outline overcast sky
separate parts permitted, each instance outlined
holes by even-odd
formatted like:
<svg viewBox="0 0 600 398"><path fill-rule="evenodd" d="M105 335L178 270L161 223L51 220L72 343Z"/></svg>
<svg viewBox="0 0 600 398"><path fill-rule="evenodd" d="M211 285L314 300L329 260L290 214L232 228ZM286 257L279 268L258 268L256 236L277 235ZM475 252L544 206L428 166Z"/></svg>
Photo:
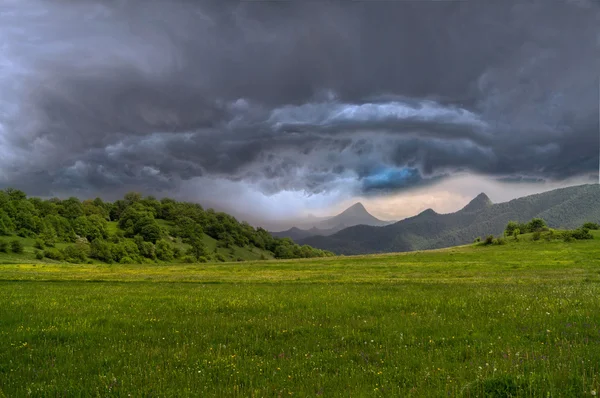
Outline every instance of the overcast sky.
<svg viewBox="0 0 600 398"><path fill-rule="evenodd" d="M500 1L405 1L311 2L151 0L0 0L0 187L14 186L32 195L115 198L129 190L196 201L260 219L279 219L310 212L319 215L362 199L379 218L398 219L432 206L441 212L454 210L485 189L494 201L560 186L598 180L599 138L600 2L576 0Z"/></svg>

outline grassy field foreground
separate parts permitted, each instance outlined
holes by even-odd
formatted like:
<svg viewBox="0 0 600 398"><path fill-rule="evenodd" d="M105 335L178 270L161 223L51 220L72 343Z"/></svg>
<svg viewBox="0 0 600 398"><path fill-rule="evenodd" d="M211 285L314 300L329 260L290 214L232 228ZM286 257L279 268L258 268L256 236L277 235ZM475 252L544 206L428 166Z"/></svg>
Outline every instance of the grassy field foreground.
<svg viewBox="0 0 600 398"><path fill-rule="evenodd" d="M53 265L0 265L0 396L373 396L592 396L600 391L600 239L588 241L564 242L512 242L504 246L466 247L419 253L295 261L163 266Z"/></svg>

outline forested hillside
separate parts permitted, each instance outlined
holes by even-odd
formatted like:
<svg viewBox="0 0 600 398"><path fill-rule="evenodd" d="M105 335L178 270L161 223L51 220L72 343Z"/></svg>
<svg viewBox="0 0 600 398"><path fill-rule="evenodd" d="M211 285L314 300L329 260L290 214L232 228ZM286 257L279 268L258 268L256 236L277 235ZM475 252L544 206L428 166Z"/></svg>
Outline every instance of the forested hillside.
<svg viewBox="0 0 600 398"><path fill-rule="evenodd" d="M110 203L99 198L81 201L74 197L62 200L57 198L45 200L33 197L28 198L23 191L12 189L0 190L0 261L17 261L27 258L49 261L90 262L96 261L108 263L181 262L235 261L277 258L302 258L328 256L332 253L307 246L299 246L289 239L276 238L262 228L254 228L247 223L238 221L230 215L210 209L206 210L199 204L177 201L167 198L159 200L133 192L125 195L123 199Z"/></svg>
<svg viewBox="0 0 600 398"><path fill-rule="evenodd" d="M361 225L345 229L330 236L314 236L298 241L312 246L333 251L339 254L358 254L433 249L471 243L474 238L491 234L502 234L508 221L525 222L534 218L543 218L551 228L576 228L586 222L600 222L600 185L584 185L560 189L516 199L503 203L493 204L485 194L479 195L464 208L457 212L448 214L439 214L430 209L418 215L385 227L373 227Z"/></svg>

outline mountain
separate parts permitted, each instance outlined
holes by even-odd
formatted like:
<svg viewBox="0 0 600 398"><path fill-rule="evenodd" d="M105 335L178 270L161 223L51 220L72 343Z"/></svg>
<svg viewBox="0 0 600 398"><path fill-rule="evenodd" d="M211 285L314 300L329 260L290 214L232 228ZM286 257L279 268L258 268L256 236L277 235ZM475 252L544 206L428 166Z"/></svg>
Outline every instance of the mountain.
<svg viewBox="0 0 600 398"><path fill-rule="evenodd" d="M341 226L341 227L329 229L319 229L315 227L308 229L301 229L297 227L293 227L287 230L279 232L271 232L271 235L281 238L290 238L295 241L318 235L325 236L331 235L343 229L345 227Z"/></svg>
<svg viewBox="0 0 600 398"><path fill-rule="evenodd" d="M272 232L272 235L278 237L288 237L294 240L304 239L311 236L326 236L331 235L345 228L357 225L382 226L390 224L390 222L381 220L375 217L368 212L362 203L358 202L345 210L341 213L335 216L327 218L319 218L312 216L307 224L313 226L309 229L302 229L297 227L293 227L285 231L277 232Z"/></svg>
<svg viewBox="0 0 600 398"><path fill-rule="evenodd" d="M465 206L461 211L468 212L474 212L482 210L494 204L492 202L489 198L485 193L481 193Z"/></svg>
<svg viewBox="0 0 600 398"><path fill-rule="evenodd" d="M319 229L326 229L337 228L341 226L346 227L357 225L382 226L390 223L388 222L380 220L369 213L362 203L358 202L345 210L341 213L335 216L320 222L315 226Z"/></svg>
<svg viewBox="0 0 600 398"><path fill-rule="evenodd" d="M329 236L316 236L297 240L299 244L308 244L315 247L330 250L338 254L358 254L433 249L470 243L478 236L484 237L490 234L501 235L508 221L526 222L535 217L543 218L551 228L575 228L588 221L600 222L600 185L583 185L564 188L512 200L508 202L493 204L485 194L480 194L462 209L454 213L438 214L430 208L417 215L387 226L379 227L360 225L344 229Z"/></svg>

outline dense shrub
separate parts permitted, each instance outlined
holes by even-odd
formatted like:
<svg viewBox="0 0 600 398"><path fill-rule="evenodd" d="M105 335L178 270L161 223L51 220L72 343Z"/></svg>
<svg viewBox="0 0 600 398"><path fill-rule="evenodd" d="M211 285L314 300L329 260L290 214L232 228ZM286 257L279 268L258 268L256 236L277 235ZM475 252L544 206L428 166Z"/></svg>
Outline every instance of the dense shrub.
<svg viewBox="0 0 600 398"><path fill-rule="evenodd" d="M581 228L591 230L598 230L600 229L600 225L598 223L588 222L584 224L583 225Z"/></svg>
<svg viewBox="0 0 600 398"><path fill-rule="evenodd" d="M155 249L156 257L161 260L164 261L169 261L173 260L174 256L174 252L172 247L170 243L164 240L159 240L156 244Z"/></svg>
<svg viewBox="0 0 600 398"><path fill-rule="evenodd" d="M8 242L4 241L5 240L0 240L0 252L6 253L7 251L8 253L8 246L9 248Z"/></svg>
<svg viewBox="0 0 600 398"><path fill-rule="evenodd" d="M520 229L518 228L517 228L513 230L512 235L515 241L518 241L519 239L518 237L520 233Z"/></svg>
<svg viewBox="0 0 600 398"><path fill-rule="evenodd" d="M62 261L64 258L62 252L57 249L53 248L47 248L43 253L44 257L54 260L58 261Z"/></svg>
<svg viewBox="0 0 600 398"><path fill-rule="evenodd" d="M10 244L11 251L16 254L20 254L24 252L24 247L23 243L19 240L15 239L16 240L12 240Z"/></svg>
<svg viewBox="0 0 600 398"><path fill-rule="evenodd" d="M565 231L565 233L570 234L570 235L573 239L580 240L593 239L593 236L587 228L580 228L575 230L569 231Z"/></svg>
<svg viewBox="0 0 600 398"><path fill-rule="evenodd" d="M114 259L112 252L112 243L110 243L100 239L96 239L91 243L90 250L90 257L94 258L107 263L113 263Z"/></svg>
<svg viewBox="0 0 600 398"><path fill-rule="evenodd" d="M89 245L81 243L76 244L67 246L62 251L64 259L70 262L77 263L85 263L90 253Z"/></svg>
<svg viewBox="0 0 600 398"><path fill-rule="evenodd" d="M490 236L487 236L484 242L486 245L490 245L493 244L494 240L494 236L492 235L488 235Z"/></svg>

